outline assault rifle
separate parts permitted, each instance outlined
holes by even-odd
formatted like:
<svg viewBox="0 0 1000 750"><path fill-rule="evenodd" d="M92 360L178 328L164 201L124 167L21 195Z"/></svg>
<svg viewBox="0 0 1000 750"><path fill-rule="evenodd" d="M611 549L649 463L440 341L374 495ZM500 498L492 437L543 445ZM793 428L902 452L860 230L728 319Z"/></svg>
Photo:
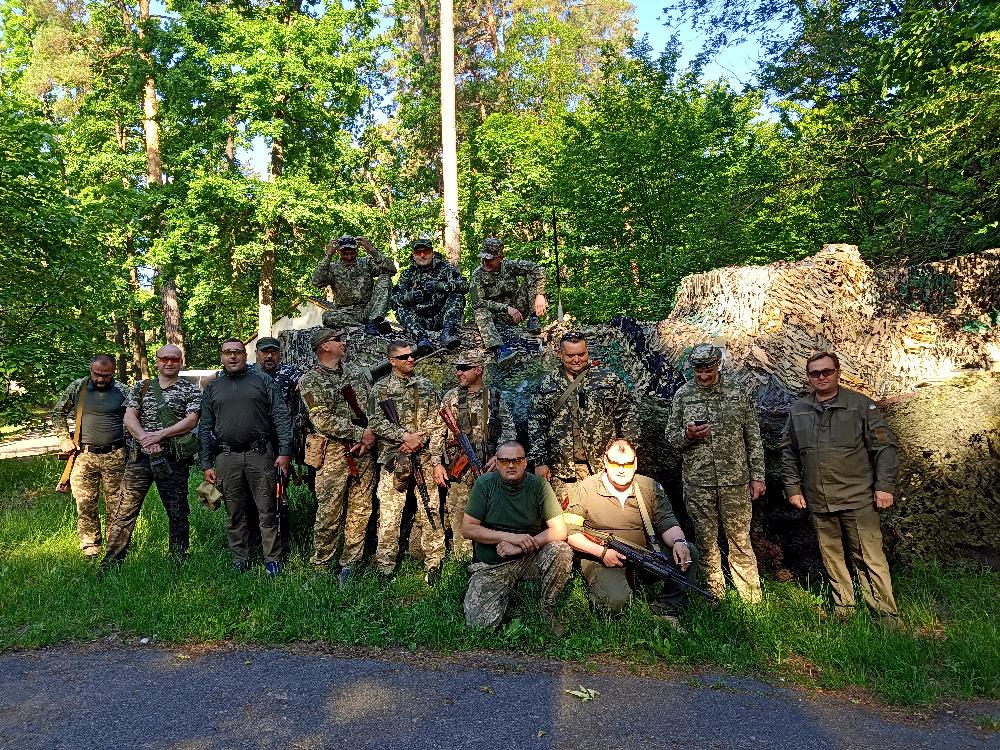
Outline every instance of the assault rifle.
<svg viewBox="0 0 1000 750"><path fill-rule="evenodd" d="M662 580L669 580L688 590L699 594L711 602L719 602L718 596L689 582L687 574L679 569L671 556L636 545L609 534L586 527L583 531L585 535L613 550L625 558L626 563L634 569L650 574Z"/></svg>
<svg viewBox="0 0 1000 750"><path fill-rule="evenodd" d="M409 460L410 462L417 493L420 498L425 511L425 514L432 529L437 530L438 526L434 518L424 475L419 457L419 450L415 453L409 454L398 452L395 457L395 461L404 460ZM388 399L378 403L389 422L398 427L402 427L395 401Z"/></svg>
<svg viewBox="0 0 1000 750"><path fill-rule="evenodd" d="M354 415L351 420L352 424L359 427L368 428L368 420L365 411L361 409L357 395L352 385L347 382L340 387L340 392ZM360 476L355 458L355 451L358 446L353 446L350 440L344 440L345 454L350 475L355 477Z"/></svg>
<svg viewBox="0 0 1000 750"><path fill-rule="evenodd" d="M467 434L461 431L449 407L443 407L439 413L447 427L456 437L464 455L459 457L450 469L450 473L456 479L460 477L466 466L470 466L476 477L480 476L485 472L485 468L478 456Z"/></svg>
<svg viewBox="0 0 1000 750"><path fill-rule="evenodd" d="M289 474L280 468L276 469L276 516L278 527L278 536L282 543L286 555L289 551L290 531L288 512L287 493L287 487L289 479Z"/></svg>

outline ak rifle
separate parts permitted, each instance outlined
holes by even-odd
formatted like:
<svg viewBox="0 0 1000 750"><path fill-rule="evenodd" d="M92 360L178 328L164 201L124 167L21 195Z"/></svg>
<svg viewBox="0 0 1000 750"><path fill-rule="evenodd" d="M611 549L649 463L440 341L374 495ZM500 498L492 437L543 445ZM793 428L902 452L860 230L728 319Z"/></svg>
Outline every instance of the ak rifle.
<svg viewBox="0 0 1000 750"><path fill-rule="evenodd" d="M410 462L416 490L424 508L426 517L432 529L437 530L438 527L431 509L430 498L427 489L424 473L420 462L419 451L409 454L398 451L394 461L398 461L403 457ZM402 428L396 404L391 398L378 403L387 419L394 425Z"/></svg>
<svg viewBox="0 0 1000 750"><path fill-rule="evenodd" d="M485 468L478 456L467 434L461 431L454 416L448 407L443 407L439 413L448 428L456 438L465 456L460 456L449 470L453 478L459 478L467 465L471 467L474 474L477 478L485 472Z"/></svg>

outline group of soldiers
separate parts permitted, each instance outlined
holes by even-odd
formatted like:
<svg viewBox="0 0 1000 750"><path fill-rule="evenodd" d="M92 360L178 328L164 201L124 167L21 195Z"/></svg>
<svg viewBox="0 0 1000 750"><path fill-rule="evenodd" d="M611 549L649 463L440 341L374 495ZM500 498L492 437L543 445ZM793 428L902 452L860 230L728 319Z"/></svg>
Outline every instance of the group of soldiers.
<svg viewBox="0 0 1000 750"><path fill-rule="evenodd" d="M78 537L84 555L100 555L102 544L97 491L103 483L108 518L102 568L122 564L144 497L154 482L168 514L170 550L182 559L188 551L188 477L196 453L206 478L199 491L207 500L226 504L228 544L236 571L249 570L254 526L258 529L266 573L277 576L288 545L277 496L296 456L292 424L300 416L310 427L298 458L315 470L316 514L311 565L334 573L345 587L362 568L367 528L375 522L377 541L369 569L386 577L397 570L407 494L411 491L418 502L409 537L422 556L428 585L436 585L448 547L456 559L471 559L464 615L472 627L493 627L501 621L519 580L541 579L541 615L557 634L564 628L555 606L576 565L595 608L618 613L637 595L651 594L650 610L677 628L700 567L711 595L725 596L727 573L737 594L752 605L763 598L750 533L753 502L766 494L764 456L755 403L721 372L722 350L710 343L695 346L687 359L695 376L675 394L666 440L681 452L684 503L694 529L694 543L686 537L659 482L638 472L639 424L635 401L619 375L591 361L586 335L568 331L558 343L559 366L542 377L529 410L526 445L519 443L511 411L500 390L483 382L487 351L466 349L455 361L457 386L442 394L414 368L433 331L449 346L464 308L464 278L418 241L413 263L392 292L394 266L362 239L340 238L338 261L330 250L313 279L334 288L335 307L309 339L318 364L304 373L282 362L277 339L259 338L253 366L240 339L225 339L220 348L221 371L201 390L179 377L184 355L173 345L156 351L157 376L126 388L114 381L114 359L102 354L92 359L90 376L72 383L52 414L66 449L77 451L70 483L78 508ZM831 584L835 614L848 615L855 610L853 566L867 605L889 625L898 621L877 513L892 504L898 465L894 438L873 401L840 385L837 355L823 352L808 360L806 374L813 392L793 404L783 438L781 478L789 503L810 510ZM528 264L508 267L499 242L487 240L472 286L477 322L496 361L528 312L545 313L543 282L532 277ZM382 334L390 295L402 326L413 338L390 338L383 367L363 368L344 358L350 336ZM633 569L609 539L657 551L672 561L680 577L654 582ZM77 427L71 436L66 418L75 410ZM727 551L724 571L720 533ZM361 243L369 257L356 257Z"/></svg>

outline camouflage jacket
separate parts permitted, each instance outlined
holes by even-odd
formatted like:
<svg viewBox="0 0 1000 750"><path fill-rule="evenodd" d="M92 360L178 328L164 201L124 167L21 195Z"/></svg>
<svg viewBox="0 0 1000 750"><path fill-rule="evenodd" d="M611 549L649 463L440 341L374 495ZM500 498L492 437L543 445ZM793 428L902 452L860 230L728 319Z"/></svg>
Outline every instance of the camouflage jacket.
<svg viewBox="0 0 1000 750"><path fill-rule="evenodd" d="M863 394L841 387L836 397L825 409L812 394L792 404L782 441L782 478L786 496L803 495L811 512L831 512L866 507L873 503L875 490L895 494L899 470L896 438L874 402Z"/></svg>
<svg viewBox="0 0 1000 750"><path fill-rule="evenodd" d="M405 381L394 372L378 382L371 389L367 411L370 427L380 439L379 462L385 464L387 460L395 455L403 439L403 432L425 432L425 445L444 427L439 414L440 402L438 392L428 379L414 375ZM379 403L389 399L395 402L401 426L396 426L389 421ZM432 462L436 464L441 462L440 456L431 456Z"/></svg>
<svg viewBox="0 0 1000 750"><path fill-rule="evenodd" d="M271 376L278 386L293 420L299 411L299 396L297 387L300 380L303 376L303 371L297 367L281 362L273 374L254 363L247 365L250 370L258 370Z"/></svg>
<svg viewBox="0 0 1000 750"><path fill-rule="evenodd" d="M440 253L435 253L431 266L423 269L413 264L404 270L400 276L392 295L392 306L397 309L404 307L412 309L417 315L432 316L443 308L450 293L468 293L469 285L467 280L458 269L448 263Z"/></svg>
<svg viewBox="0 0 1000 750"><path fill-rule="evenodd" d="M159 407L151 381L140 380L133 385L129 392L126 403L126 408L135 410L142 428L150 433L163 429L159 414ZM180 421L190 414L201 410L201 391L198 386L182 378L178 378L174 384L162 391L164 402L171 410L176 420ZM144 382L149 384L144 395L142 394Z"/></svg>
<svg viewBox="0 0 1000 750"><path fill-rule="evenodd" d="M359 255L354 265L346 266L334 255L324 257L314 272L310 283L320 288L329 286L332 292L332 303L338 307L361 306L367 304L373 293L375 279L383 275L394 275L398 269L394 261L377 251L372 255Z"/></svg>
<svg viewBox="0 0 1000 750"><path fill-rule="evenodd" d="M637 445L639 434L639 427L635 404L625 384L619 376L610 370L593 366L586 370L585 379L556 414L554 411L558 401L571 382L561 364L559 369L542 377L537 394L532 398L532 406L528 420L528 458L535 466L544 465L550 467L553 477L574 477L574 426L578 429L582 444L592 469L599 470L603 465L602 458L608 442L615 438L624 438Z"/></svg>
<svg viewBox="0 0 1000 750"><path fill-rule="evenodd" d="M73 381L62 394L56 403L51 413L53 428L60 439L72 439L72 434L69 427L68 419L71 413L75 416L75 411L79 394L82 388L87 387L89 377L84 377ZM112 383L127 400L128 392L125 385L116 380Z"/></svg>
<svg viewBox="0 0 1000 750"><path fill-rule="evenodd" d="M499 390L484 386L477 393L467 392L465 415L459 407L462 387L451 388L445 395L442 404L442 408L450 408L455 417L460 430L468 435L478 457L484 463L495 454L498 445L517 438L516 431L511 411ZM450 430L445 427L434 436L429 449L432 456L447 456L449 463L457 459L462 452ZM484 395L491 391L497 395L494 399L487 397L487 422L490 427L489 440L485 439L482 416ZM495 414L490 412L490 400L495 400L496 406Z"/></svg>
<svg viewBox="0 0 1000 750"><path fill-rule="evenodd" d="M300 393L308 412L308 417L315 432L337 440L348 440L354 443L360 442L365 428L355 423L357 417L340 389L347 385L354 389L360 409L365 410L369 402L370 387L362 369L350 363L341 363L340 368L335 370L319 365L308 371L300 380Z"/></svg>
<svg viewBox="0 0 1000 750"><path fill-rule="evenodd" d="M675 393L667 429L667 441L682 453L683 479L685 484L703 487L736 486L765 480L765 461L756 407L746 393L726 381L724 374L720 373L718 383L704 388L692 379ZM712 433L704 440L689 440L686 435L686 424L694 420L705 420L712 426Z"/></svg>
<svg viewBox="0 0 1000 750"><path fill-rule="evenodd" d="M491 272L480 266L473 271L470 284L470 298L473 309L483 308L495 313L505 312L508 306L518 307L530 303L537 294L544 294L546 278L544 269L537 263L526 260L504 258L498 272ZM525 290L528 296L525 301Z"/></svg>

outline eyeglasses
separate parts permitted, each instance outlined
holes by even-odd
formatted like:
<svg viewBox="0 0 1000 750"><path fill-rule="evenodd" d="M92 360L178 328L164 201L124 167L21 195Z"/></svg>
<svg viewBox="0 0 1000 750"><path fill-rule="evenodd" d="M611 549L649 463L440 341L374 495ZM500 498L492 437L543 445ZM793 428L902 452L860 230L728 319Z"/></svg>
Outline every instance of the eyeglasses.
<svg viewBox="0 0 1000 750"><path fill-rule="evenodd" d="M480 366L477 365L461 364L455 364L455 370L464 372L472 369L476 369Z"/></svg>
<svg viewBox="0 0 1000 750"><path fill-rule="evenodd" d="M157 356L157 360L164 363L181 363L181 357L173 356Z"/></svg>
<svg viewBox="0 0 1000 750"><path fill-rule="evenodd" d="M402 361L411 360L415 360L415 354L411 353L400 355L393 355L388 358Z"/></svg>
<svg viewBox="0 0 1000 750"><path fill-rule="evenodd" d="M498 465L509 468L510 467L516 466L526 462L526 456L520 456L522 457L508 458L502 458L498 457L497 460Z"/></svg>
<svg viewBox="0 0 1000 750"><path fill-rule="evenodd" d="M222 355L227 356L234 356L246 354L245 350L241 349L242 350L221 350Z"/></svg>
<svg viewBox="0 0 1000 750"><path fill-rule="evenodd" d="M605 461L608 467L608 468L621 469L634 469L636 465L635 459L627 462L621 462L615 461L606 456L605 457Z"/></svg>
<svg viewBox="0 0 1000 750"><path fill-rule="evenodd" d="M807 370L808 377L812 379L827 378L831 376L838 371L837 368L827 368L820 370Z"/></svg>
<svg viewBox="0 0 1000 750"><path fill-rule="evenodd" d="M343 343L347 340L348 336L345 334L338 335L332 336L328 340L338 343Z"/></svg>

